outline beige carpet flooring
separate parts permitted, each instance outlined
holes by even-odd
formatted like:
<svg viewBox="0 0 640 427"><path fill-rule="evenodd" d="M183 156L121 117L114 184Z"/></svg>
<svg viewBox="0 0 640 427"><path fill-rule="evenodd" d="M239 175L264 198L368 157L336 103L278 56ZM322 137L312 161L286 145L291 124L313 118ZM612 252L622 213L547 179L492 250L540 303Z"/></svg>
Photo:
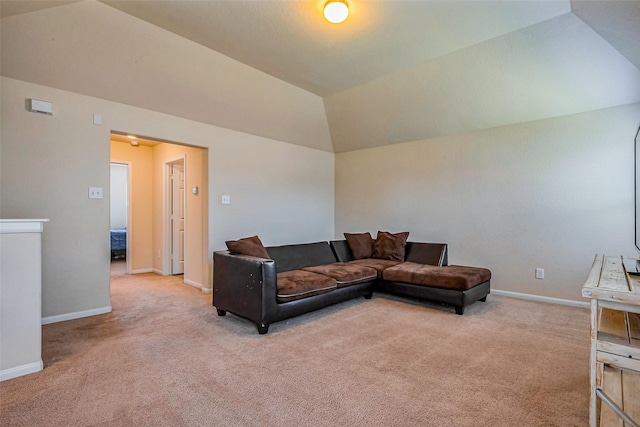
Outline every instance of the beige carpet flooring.
<svg viewBox="0 0 640 427"><path fill-rule="evenodd" d="M588 393L589 310L513 299L489 295L487 302L471 305L462 317L454 314L451 308L420 304L376 294L371 301L361 298L272 325L268 335L259 336L254 325L233 315L217 317L209 296L181 282L179 278L143 274L132 276L120 274L113 277L111 286L113 313L43 326L43 371L0 383L0 426L514 426L588 426Z"/></svg>

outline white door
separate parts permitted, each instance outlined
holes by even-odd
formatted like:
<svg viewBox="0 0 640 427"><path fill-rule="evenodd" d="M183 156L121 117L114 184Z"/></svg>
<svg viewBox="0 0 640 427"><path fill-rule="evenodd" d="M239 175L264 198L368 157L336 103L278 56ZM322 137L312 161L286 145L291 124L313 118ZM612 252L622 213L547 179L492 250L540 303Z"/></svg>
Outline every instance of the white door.
<svg viewBox="0 0 640 427"><path fill-rule="evenodd" d="M181 160L180 162L172 163L170 168L171 198L170 214L171 234L171 275L184 274L184 216L185 211L184 174L184 164Z"/></svg>

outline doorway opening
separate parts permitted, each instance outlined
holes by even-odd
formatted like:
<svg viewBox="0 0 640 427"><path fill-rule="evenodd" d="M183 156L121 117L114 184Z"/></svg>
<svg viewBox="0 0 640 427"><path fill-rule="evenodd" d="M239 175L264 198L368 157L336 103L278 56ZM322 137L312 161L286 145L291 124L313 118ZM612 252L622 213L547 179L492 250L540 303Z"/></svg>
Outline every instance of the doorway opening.
<svg viewBox="0 0 640 427"><path fill-rule="evenodd" d="M204 148L116 131L111 132L111 163L129 163L128 170L126 252L127 274L152 273L160 275L182 275L182 281L207 293L211 292L209 284L210 268L208 241L208 149Z"/></svg>
<svg viewBox="0 0 640 427"><path fill-rule="evenodd" d="M130 175L129 171L130 167L130 162L110 162L110 252L112 267L126 275L130 270L130 257L126 256L129 251L129 238L130 232L128 234L130 213Z"/></svg>

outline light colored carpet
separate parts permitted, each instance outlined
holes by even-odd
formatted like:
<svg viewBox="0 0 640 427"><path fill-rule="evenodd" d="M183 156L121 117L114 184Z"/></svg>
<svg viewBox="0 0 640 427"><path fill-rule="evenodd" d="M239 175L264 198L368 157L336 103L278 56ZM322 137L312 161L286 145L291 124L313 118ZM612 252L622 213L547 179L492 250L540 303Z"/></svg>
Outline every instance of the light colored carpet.
<svg viewBox="0 0 640 427"><path fill-rule="evenodd" d="M209 296L175 278L144 274L132 276L119 274L111 279L113 313L43 326L44 371L0 383L0 426L488 426L584 426L588 425L589 310L492 296L485 302L468 307L464 316L454 315L453 310L375 294L371 301L361 298L272 325L269 334L260 336L252 323L232 315L217 317Z"/></svg>

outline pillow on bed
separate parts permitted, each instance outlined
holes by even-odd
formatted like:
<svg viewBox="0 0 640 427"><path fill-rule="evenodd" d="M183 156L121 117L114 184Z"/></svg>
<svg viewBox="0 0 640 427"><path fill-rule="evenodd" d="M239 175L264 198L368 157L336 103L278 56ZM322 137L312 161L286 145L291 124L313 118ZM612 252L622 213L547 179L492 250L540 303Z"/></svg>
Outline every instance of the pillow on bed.
<svg viewBox="0 0 640 427"><path fill-rule="evenodd" d="M377 238L373 248L372 258L385 259L389 260L404 261L405 253L405 246L410 232L402 232L393 234L388 232L378 231Z"/></svg>
<svg viewBox="0 0 640 427"><path fill-rule="evenodd" d="M244 238L237 240L231 240L225 242L230 253L233 254L247 255L257 257L270 259L271 258L257 235L250 237Z"/></svg>
<svg viewBox="0 0 640 427"><path fill-rule="evenodd" d="M369 232L364 233L344 233L345 238L354 260L370 258L372 257L374 242Z"/></svg>

